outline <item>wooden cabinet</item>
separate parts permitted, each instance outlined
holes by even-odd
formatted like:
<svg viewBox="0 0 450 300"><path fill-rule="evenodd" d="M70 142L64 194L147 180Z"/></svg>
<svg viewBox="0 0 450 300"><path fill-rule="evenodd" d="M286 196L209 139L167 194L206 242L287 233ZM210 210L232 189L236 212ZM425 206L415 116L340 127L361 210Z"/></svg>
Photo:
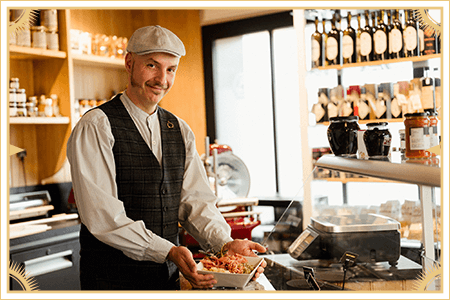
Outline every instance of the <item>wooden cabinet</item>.
<svg viewBox="0 0 450 300"><path fill-rule="evenodd" d="M206 125L200 14L198 10L123 10L67 9L58 11L59 51L13 46L9 46L10 78L17 77L20 81L20 87L26 89L27 96L58 94L61 117L56 118L10 118L10 144L26 150L27 156L22 163L17 156L11 156L10 163L11 176L10 187L48 183L52 181L71 181L66 155L66 145L72 129L80 117L75 115L74 102L81 98L98 99L109 98L113 91L120 92L126 88L127 75L123 59L113 59L91 55L76 55L70 52L70 29L76 29L92 33L121 36L129 38L136 29L145 26L158 24L171 30L178 35L185 45L187 53L181 60L175 83L169 94L159 104L183 119L190 125L196 136L198 150L204 149L204 138L206 134Z"/></svg>

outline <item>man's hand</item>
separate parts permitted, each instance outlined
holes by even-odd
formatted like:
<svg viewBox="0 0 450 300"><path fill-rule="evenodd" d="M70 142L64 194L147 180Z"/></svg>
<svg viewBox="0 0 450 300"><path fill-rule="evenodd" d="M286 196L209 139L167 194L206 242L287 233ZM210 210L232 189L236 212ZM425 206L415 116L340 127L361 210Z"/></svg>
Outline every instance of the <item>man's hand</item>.
<svg viewBox="0 0 450 300"><path fill-rule="evenodd" d="M258 256L252 251L255 250L258 252L262 253L266 252L266 248L259 244L248 240L236 239L224 245L223 250L228 250L228 253L232 255L237 253L246 256L254 256L252 257ZM252 280L256 280L264 271L264 268L268 265L264 260L257 270Z"/></svg>
<svg viewBox="0 0 450 300"><path fill-rule="evenodd" d="M177 247L175 246L170 249L168 256L168 259L175 263L180 271L183 275L191 284L195 288L203 289L208 288L212 288L215 283L217 283L213 275L206 275L198 274L195 261L192 254L188 248L181 246Z"/></svg>

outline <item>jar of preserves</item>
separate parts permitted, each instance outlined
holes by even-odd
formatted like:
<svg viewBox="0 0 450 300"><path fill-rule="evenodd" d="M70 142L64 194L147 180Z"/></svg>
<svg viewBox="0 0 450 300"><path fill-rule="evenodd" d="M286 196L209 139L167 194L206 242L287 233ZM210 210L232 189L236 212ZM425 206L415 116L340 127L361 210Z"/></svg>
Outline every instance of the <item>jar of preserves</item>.
<svg viewBox="0 0 450 300"><path fill-rule="evenodd" d="M386 122L377 122L373 123L367 123L367 129L364 133L363 138L364 142L369 158L379 158L386 157L389 155L392 136L387 127L388 123Z"/></svg>
<svg viewBox="0 0 450 300"><path fill-rule="evenodd" d="M357 150L357 140L358 130L361 130L358 124L359 116L349 116L347 117L334 117L329 119L331 123L327 130L327 135L330 146L332 151L334 155L339 156L347 156L351 157L356 156Z"/></svg>
<svg viewBox="0 0 450 300"><path fill-rule="evenodd" d="M26 117L27 115L26 102L17 102L17 116L20 117Z"/></svg>
<svg viewBox="0 0 450 300"><path fill-rule="evenodd" d="M37 114L37 106L36 108L35 103L31 102L26 102L26 106L27 116L30 117L35 117L37 116L36 112Z"/></svg>
<svg viewBox="0 0 450 300"><path fill-rule="evenodd" d="M405 118L404 122L405 126L405 157L409 159L421 159L430 157L430 152L426 150L430 148L430 140L429 127L430 121L427 113L409 113L405 114Z"/></svg>
<svg viewBox="0 0 450 300"><path fill-rule="evenodd" d="M32 40L32 47L35 48L39 48L46 49L47 47L47 41L45 27L43 26L33 26L32 28L31 26Z"/></svg>
<svg viewBox="0 0 450 300"><path fill-rule="evenodd" d="M10 89L9 94L9 113L10 117L16 117L17 115L17 108L16 93L16 89Z"/></svg>

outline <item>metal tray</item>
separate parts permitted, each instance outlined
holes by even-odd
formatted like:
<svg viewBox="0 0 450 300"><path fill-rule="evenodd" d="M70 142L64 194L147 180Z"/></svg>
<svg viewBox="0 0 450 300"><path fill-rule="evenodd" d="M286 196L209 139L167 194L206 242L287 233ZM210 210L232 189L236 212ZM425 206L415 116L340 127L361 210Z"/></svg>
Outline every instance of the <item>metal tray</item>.
<svg viewBox="0 0 450 300"><path fill-rule="evenodd" d="M329 216L311 217L311 226L324 232L333 233L362 232L385 231L394 230L398 230L402 227L399 222L391 218L385 216L374 214L364 214L360 215Z"/></svg>

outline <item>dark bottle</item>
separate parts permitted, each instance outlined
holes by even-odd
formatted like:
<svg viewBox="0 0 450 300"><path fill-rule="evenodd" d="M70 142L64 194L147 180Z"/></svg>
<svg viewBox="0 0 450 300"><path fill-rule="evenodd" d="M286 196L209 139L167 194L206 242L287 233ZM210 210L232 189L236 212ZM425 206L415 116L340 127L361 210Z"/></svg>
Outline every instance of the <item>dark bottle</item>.
<svg viewBox="0 0 450 300"><path fill-rule="evenodd" d="M424 26L421 22L417 21L417 17L414 15L416 14L413 10L412 15L413 13L413 20L415 20L417 31L418 38L419 52L419 56L425 55L424 54L424 47L425 49L424 40Z"/></svg>
<svg viewBox="0 0 450 300"><path fill-rule="evenodd" d="M356 38L356 34L355 30L351 27L351 12L348 12L347 19L347 28L343 31L342 42L342 51L343 63L345 64L352 63L356 63L357 61Z"/></svg>
<svg viewBox="0 0 450 300"><path fill-rule="evenodd" d="M383 18L384 20L384 10L381 10L377 17L378 23L376 27L375 32L373 37L374 45L374 52L373 59L376 60L384 60L389 59L388 36L387 26L385 24Z"/></svg>
<svg viewBox="0 0 450 300"><path fill-rule="evenodd" d="M404 47L405 53L405 57L412 57L419 56L417 25L412 16L412 14L410 10L405 10L406 15L405 16L406 19L405 26L403 33Z"/></svg>
<svg viewBox="0 0 450 300"><path fill-rule="evenodd" d="M397 9L396 8L391 27L389 34L389 41L391 53L391 58L394 59L398 59L404 57L403 34L403 30L402 25L400 21L399 14L399 10Z"/></svg>
<svg viewBox="0 0 450 300"><path fill-rule="evenodd" d="M326 49L326 53L327 63L329 65L339 65L340 63L340 32L337 30L336 25L336 17L337 16L333 15L332 20L332 27L328 34Z"/></svg>
<svg viewBox="0 0 450 300"><path fill-rule="evenodd" d="M312 65L311 66L312 68L316 68L320 66L322 66L322 36L318 29L318 27L319 21L317 16L315 19L315 31L311 36L311 61Z"/></svg>
<svg viewBox="0 0 450 300"><path fill-rule="evenodd" d="M358 14L357 16L358 26L356 33L356 62L361 62L360 46L360 42L361 34L363 30L361 27L361 15Z"/></svg>
<svg viewBox="0 0 450 300"><path fill-rule="evenodd" d="M389 41L390 37L390 32L392 28L392 14L391 10L387 10L386 12L387 18L386 26L387 30L387 35L388 47L387 45L388 50L388 54L389 60L392 56L392 51L390 47L391 45Z"/></svg>
<svg viewBox="0 0 450 300"><path fill-rule="evenodd" d="M322 45L321 49L322 57L322 66L326 66L328 65L326 59L326 48L328 35L326 32L326 21L324 18L322 21Z"/></svg>
<svg viewBox="0 0 450 300"><path fill-rule="evenodd" d="M365 12L365 25L363 29L362 30L360 37L360 50L361 62L365 62L372 61L372 43L373 45L372 39L373 37L371 29L369 22L369 13L367 9Z"/></svg>

